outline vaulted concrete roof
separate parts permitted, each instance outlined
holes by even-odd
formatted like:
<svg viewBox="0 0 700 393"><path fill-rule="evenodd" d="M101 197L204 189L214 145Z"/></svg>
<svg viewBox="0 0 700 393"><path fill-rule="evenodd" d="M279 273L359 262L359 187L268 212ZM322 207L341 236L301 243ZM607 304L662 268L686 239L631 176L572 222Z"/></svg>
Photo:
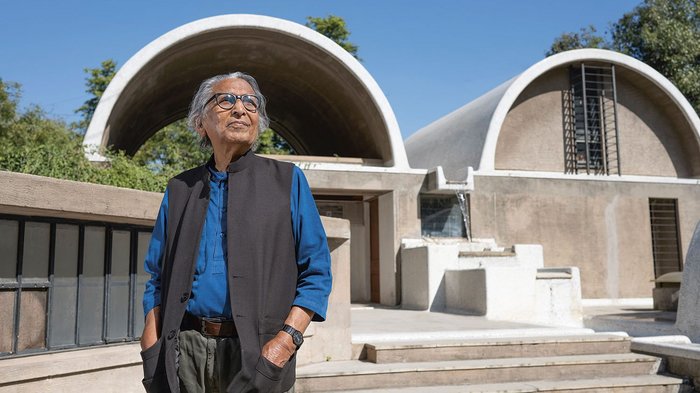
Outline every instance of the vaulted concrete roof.
<svg viewBox="0 0 700 393"><path fill-rule="evenodd" d="M200 83L209 76L236 71L248 72L258 80L262 92L268 99L268 113L271 119L271 127L280 134L302 155L356 157L376 160L385 166L409 168L398 124L388 101L374 79L358 61L328 38L306 27L289 21L265 16L236 14L205 18L179 27L157 38L138 52L123 65L107 88L95 112L84 139L85 147L112 146L132 154L155 132L170 123L186 116L191 99Z"/></svg>
<svg viewBox="0 0 700 393"><path fill-rule="evenodd" d="M506 116L522 92L536 79L552 69L573 63L588 61L612 63L640 76L659 88L680 111L694 133L694 139L700 148L700 120L689 102L669 80L648 65L633 58L613 51L594 49L579 49L560 53L546 58L532 66L520 74L473 101L421 129L407 139L405 145L410 164L414 168L432 168L441 165L448 180L461 181L467 178L467 168L471 167L479 171L493 171L495 167L496 144Z"/></svg>

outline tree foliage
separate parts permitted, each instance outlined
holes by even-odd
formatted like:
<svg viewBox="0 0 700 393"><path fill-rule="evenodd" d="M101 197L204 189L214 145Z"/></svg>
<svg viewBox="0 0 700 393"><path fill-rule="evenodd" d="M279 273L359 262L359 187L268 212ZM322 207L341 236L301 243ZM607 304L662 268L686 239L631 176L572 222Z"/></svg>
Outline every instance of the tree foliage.
<svg viewBox="0 0 700 393"><path fill-rule="evenodd" d="M107 87L116 73L116 61L109 59L102 62L99 68L85 68L84 71L89 75L86 79L86 91L91 97L79 108L74 112L81 115L81 120L71 125L81 133L85 133L95 111L97 105Z"/></svg>
<svg viewBox="0 0 700 393"><path fill-rule="evenodd" d="M210 149L201 147L198 135L187 127L186 120L181 119L165 127L154 134L139 150L133 157L136 162L148 168L155 173L178 173L206 162L212 153Z"/></svg>
<svg viewBox="0 0 700 393"><path fill-rule="evenodd" d="M696 112L700 113L700 0L645 0L643 3L624 15L612 25L610 33L612 39L608 40L598 35L592 27L582 29L580 34L574 33L566 33L556 38L546 55L550 55L575 48L594 47L609 48L631 56L649 65L671 80L692 104Z"/></svg>
<svg viewBox="0 0 700 393"><path fill-rule="evenodd" d="M564 33L560 36L556 38L546 55L550 56L554 54L569 50L588 48L597 48L608 49L605 39L601 36L597 35L597 29L592 25L589 26L583 29L582 27L578 33L571 32L569 33Z"/></svg>
<svg viewBox="0 0 700 393"><path fill-rule="evenodd" d="M612 33L613 48L638 59L649 65L670 79L688 99L700 114L700 0L646 0L643 4L626 14L613 26Z"/></svg>
<svg viewBox="0 0 700 393"><path fill-rule="evenodd" d="M90 163L85 156L82 144L82 136L74 132L62 121L49 118L39 107L32 107L21 113L17 111L20 94L20 86L15 83L5 83L0 78L0 170L31 174L69 180L88 182L152 191L163 192L168 178L159 174L155 174L133 160L122 152L105 151L110 163L103 167Z"/></svg>
<svg viewBox="0 0 700 393"><path fill-rule="evenodd" d="M269 128L258 135L258 142L255 152L261 154L284 155L293 155L297 153L294 150L287 142L287 141L274 131Z"/></svg>
<svg viewBox="0 0 700 393"><path fill-rule="evenodd" d="M306 26L315 30L316 31L332 40L352 55L352 56L361 61L361 60L358 56L358 46L348 41L350 34L349 30L347 28L345 20L341 17L333 15L329 15L326 17L314 17L308 16L307 19Z"/></svg>

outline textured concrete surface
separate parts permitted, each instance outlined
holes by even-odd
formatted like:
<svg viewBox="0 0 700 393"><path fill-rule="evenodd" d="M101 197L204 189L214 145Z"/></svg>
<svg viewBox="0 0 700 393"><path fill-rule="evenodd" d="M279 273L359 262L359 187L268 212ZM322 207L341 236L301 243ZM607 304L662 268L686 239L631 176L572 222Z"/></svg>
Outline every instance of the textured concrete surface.
<svg viewBox="0 0 700 393"><path fill-rule="evenodd" d="M472 232L475 237L494 237L499 245L542 244L545 267L577 266L580 271L583 298L628 298L651 297L654 278L651 227L649 212L649 198L677 199L678 203L678 223L682 255L686 255L693 232L700 217L700 188L697 180L687 181L683 184L672 184L654 181L640 181L606 180L599 178L544 178L520 176L480 175L475 175L475 191L470 194Z"/></svg>
<svg viewBox="0 0 700 393"><path fill-rule="evenodd" d="M679 330L690 337L693 342L700 342L700 220L695 229L686 257L680 293L676 326Z"/></svg>
<svg viewBox="0 0 700 393"><path fill-rule="evenodd" d="M471 338L524 337L575 335L592 333L592 329L580 328L557 328L548 326L520 323L488 320L484 317L436 312L409 310L394 308L355 305L352 314L352 337L353 343L359 343L422 340L455 340Z"/></svg>
<svg viewBox="0 0 700 393"><path fill-rule="evenodd" d="M538 157L548 154L558 155L563 163L563 144L557 145L555 140L563 135L561 111L542 111L541 108L561 107L561 92L556 92L557 81L547 80L547 73L581 62L602 62L614 64L620 77L619 86L635 86L619 94L621 132L634 134L624 139L626 155L621 152L621 164L630 166L628 174L675 174L688 177L700 175L700 120L690 104L670 81L649 66L631 57L610 51L595 49L582 49L562 53L549 57L533 65L520 74L473 101L416 132L407 139L405 145L410 164L414 167L431 168L442 164L448 180L461 181L466 178L467 168L471 166L477 171L491 171L495 169L552 170L561 165L548 161L509 157L505 157L501 164L509 168L499 167L498 152L508 154L509 149L525 153L527 158ZM662 169L655 169L646 158L659 159L658 155L650 155L661 152ZM549 133L547 141L543 142L538 133L554 126L557 134ZM639 144L652 139L657 140L651 150ZM499 150L499 140L508 144ZM509 124L509 116L519 118ZM640 139L638 134L642 129L645 135ZM526 167L511 167L514 163ZM518 112L520 104L525 106Z"/></svg>

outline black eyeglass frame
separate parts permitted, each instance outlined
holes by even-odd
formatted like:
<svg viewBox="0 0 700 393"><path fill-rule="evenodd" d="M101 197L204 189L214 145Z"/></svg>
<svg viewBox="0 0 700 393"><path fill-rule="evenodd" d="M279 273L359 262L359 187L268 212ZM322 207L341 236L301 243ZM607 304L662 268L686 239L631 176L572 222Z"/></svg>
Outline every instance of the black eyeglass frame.
<svg viewBox="0 0 700 393"><path fill-rule="evenodd" d="M211 98L207 100L203 106L204 107L213 100L215 100L215 102L221 109L226 110L231 110L235 105L238 100L242 100L241 101L245 110L252 113L256 113L261 102L261 98L254 94L248 94L238 95L231 93L215 93ZM228 99L224 101L231 103L231 108L224 108L221 104L218 99L219 96L230 96L236 99L232 102ZM259 102L256 106L252 100L247 101L254 105L254 109L250 109L246 107L246 101L244 101L244 97L253 97Z"/></svg>

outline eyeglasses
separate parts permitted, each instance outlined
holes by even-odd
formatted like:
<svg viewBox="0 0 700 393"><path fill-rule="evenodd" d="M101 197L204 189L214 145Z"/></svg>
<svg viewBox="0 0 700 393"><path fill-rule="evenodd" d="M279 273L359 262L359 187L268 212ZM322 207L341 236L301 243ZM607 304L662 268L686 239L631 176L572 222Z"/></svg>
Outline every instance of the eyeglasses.
<svg viewBox="0 0 700 393"><path fill-rule="evenodd" d="M245 109L250 112L255 113L260 104L260 99L258 96L249 94L237 95L230 93L215 93L210 99L205 102L204 107L210 102L214 100L219 107L224 110L228 110L232 109L235 105L236 101L240 99Z"/></svg>

